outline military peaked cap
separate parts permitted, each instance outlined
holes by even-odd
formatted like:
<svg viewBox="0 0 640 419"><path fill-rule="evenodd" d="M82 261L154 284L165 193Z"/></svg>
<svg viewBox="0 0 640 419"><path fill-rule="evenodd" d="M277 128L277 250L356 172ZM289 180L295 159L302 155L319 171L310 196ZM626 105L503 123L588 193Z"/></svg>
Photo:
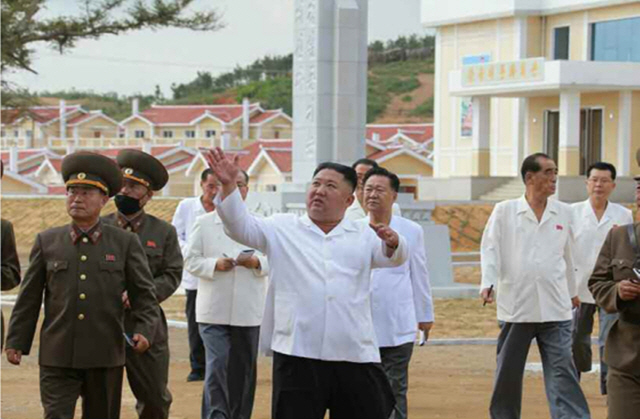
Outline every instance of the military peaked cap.
<svg viewBox="0 0 640 419"><path fill-rule="evenodd" d="M149 154L139 150L133 149L128 149L120 151L116 159L125 179L130 179L139 183L154 191L160 190L165 186L169 179L169 175L163 164L157 159Z"/></svg>
<svg viewBox="0 0 640 419"><path fill-rule="evenodd" d="M101 190L110 197L119 192L122 186L122 176L116 163L108 157L96 153L88 152L77 152L65 156L62 162L61 171L66 187L78 185L92 186Z"/></svg>

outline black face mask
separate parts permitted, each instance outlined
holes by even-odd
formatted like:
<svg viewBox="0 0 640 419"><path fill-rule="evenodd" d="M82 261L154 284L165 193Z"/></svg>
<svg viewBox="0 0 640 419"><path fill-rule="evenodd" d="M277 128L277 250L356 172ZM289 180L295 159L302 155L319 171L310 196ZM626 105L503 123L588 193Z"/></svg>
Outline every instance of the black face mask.
<svg viewBox="0 0 640 419"><path fill-rule="evenodd" d="M141 210L140 204L140 200L124 195L119 194L114 197L115 204L119 211L120 212L125 215L131 215L136 213Z"/></svg>

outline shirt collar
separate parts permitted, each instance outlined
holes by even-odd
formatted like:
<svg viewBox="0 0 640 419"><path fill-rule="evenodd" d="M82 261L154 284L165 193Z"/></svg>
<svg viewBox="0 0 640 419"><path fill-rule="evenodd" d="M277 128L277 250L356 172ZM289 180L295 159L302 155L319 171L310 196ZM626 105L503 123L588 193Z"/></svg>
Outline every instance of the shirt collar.
<svg viewBox="0 0 640 419"><path fill-rule="evenodd" d="M307 213L300 218L300 222L309 228L316 230L324 235L329 236L333 236L341 234L347 231L357 231L358 229L354 222L344 217L338 225L327 234L325 234L309 217Z"/></svg>
<svg viewBox="0 0 640 419"><path fill-rule="evenodd" d="M548 197L546 207L543 213L542 219L539 222L528 202L525 195L522 195L518 202L517 214L523 214L523 213L536 222L536 223L543 224L550 215L548 214L558 214L558 202L554 199Z"/></svg>
<svg viewBox="0 0 640 419"><path fill-rule="evenodd" d="M117 214L117 222L119 227L125 229L129 231L136 232L140 229L144 221L144 217L145 213L143 209L139 214L138 214L132 218L128 218L123 214L119 212Z"/></svg>
<svg viewBox="0 0 640 419"><path fill-rule="evenodd" d="M100 240L102 233L102 224L99 220L96 224L86 231L83 230L78 226L74 223L71 224L70 234L72 242L75 245L80 239L84 237L88 239L92 244L96 244Z"/></svg>

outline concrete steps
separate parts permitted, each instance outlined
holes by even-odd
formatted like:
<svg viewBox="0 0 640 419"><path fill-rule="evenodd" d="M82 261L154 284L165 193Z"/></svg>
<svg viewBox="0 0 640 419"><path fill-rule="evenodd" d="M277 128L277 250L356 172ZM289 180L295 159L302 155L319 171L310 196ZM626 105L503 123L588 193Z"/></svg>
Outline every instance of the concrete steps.
<svg viewBox="0 0 640 419"><path fill-rule="evenodd" d="M525 190L525 186L520 177L514 177L513 179L505 183L491 191L479 197L479 199L483 201L500 201L517 198L524 194Z"/></svg>

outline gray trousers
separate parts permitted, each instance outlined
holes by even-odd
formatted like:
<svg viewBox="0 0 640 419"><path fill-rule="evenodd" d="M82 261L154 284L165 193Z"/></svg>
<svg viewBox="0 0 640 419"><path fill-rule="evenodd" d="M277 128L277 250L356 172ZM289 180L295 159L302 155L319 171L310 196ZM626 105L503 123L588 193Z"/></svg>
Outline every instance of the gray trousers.
<svg viewBox="0 0 640 419"><path fill-rule="evenodd" d="M408 377L408 368L414 346L413 341L405 344L393 347L380 347L380 353L382 366L390 383L394 398L396 403L395 408L395 419L407 419L407 399Z"/></svg>
<svg viewBox="0 0 640 419"><path fill-rule="evenodd" d="M259 326L247 327L207 324L199 323L199 330L204 344L206 357L206 365L201 414L202 419L250 419L254 401L257 372L257 359L259 332Z"/></svg>
<svg viewBox="0 0 640 419"><path fill-rule="evenodd" d="M532 339L536 338L542 361L546 394L552 419L589 419L590 413L586 399L580 387L575 367L573 363L571 350L572 326L570 320L559 322L531 323L501 323L501 331L498 339L497 354L497 367L492 398L490 406L490 415L492 419L519 419L521 415L521 408L524 370Z"/></svg>
<svg viewBox="0 0 640 419"><path fill-rule="evenodd" d="M136 410L140 419L169 419L169 412L172 401L172 396L168 388L168 382L169 362L170 358L168 341L153 343L147 351L142 354L135 353L128 345L126 351L126 372L130 387L137 401Z"/></svg>
<svg viewBox="0 0 640 419"><path fill-rule="evenodd" d="M607 393L606 385L608 368L606 364L603 360L604 356L604 347L608 333L613 323L618 317L617 313L610 314L593 304L586 303L582 303L578 309L574 310L573 333L573 344L572 346L574 362L579 373L590 371L592 366L592 352L591 337L593 330L594 316L597 309L599 316L599 334L598 338L600 365L600 384L601 394L606 395Z"/></svg>

